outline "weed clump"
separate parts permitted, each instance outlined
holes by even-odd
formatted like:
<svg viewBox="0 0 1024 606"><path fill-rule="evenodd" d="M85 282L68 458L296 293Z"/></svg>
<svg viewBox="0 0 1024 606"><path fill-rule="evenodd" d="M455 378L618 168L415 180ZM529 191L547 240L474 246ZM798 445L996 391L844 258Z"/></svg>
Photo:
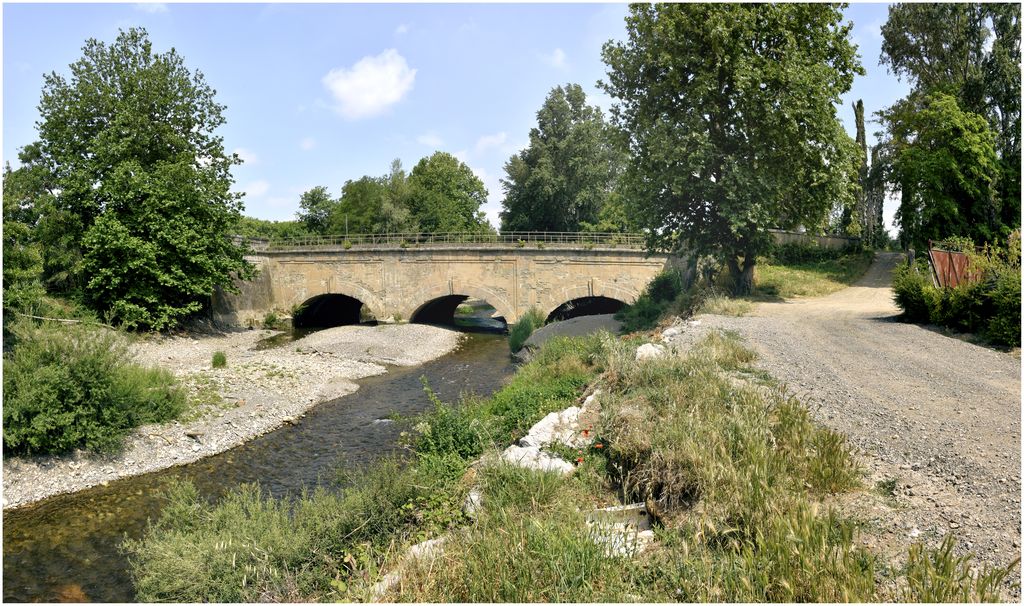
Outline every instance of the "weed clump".
<svg viewBox="0 0 1024 606"><path fill-rule="evenodd" d="M535 330L543 326L546 319L543 315L541 311L535 308L530 308L518 321L509 332L509 346L512 353L515 353L521 350L526 341Z"/></svg>
<svg viewBox="0 0 1024 606"><path fill-rule="evenodd" d="M227 361L226 354L222 351L215 351L212 357L212 368L217 369L226 367Z"/></svg>

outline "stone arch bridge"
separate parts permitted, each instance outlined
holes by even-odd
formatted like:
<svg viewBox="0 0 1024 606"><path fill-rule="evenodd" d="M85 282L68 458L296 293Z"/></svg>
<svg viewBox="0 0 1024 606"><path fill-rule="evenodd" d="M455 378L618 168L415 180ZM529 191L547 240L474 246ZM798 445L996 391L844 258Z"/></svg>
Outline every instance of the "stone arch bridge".
<svg viewBox="0 0 1024 606"><path fill-rule="evenodd" d="M574 301L606 300L610 302L633 303L651 279L671 262L667 255L647 255L639 235L533 233L529 234L436 234L428 236L358 236L273 242L250 241L254 253L247 258L260 270L255 280L238 284L242 292L235 294L218 293L214 298L214 316L220 322L238 325L262 321L268 312L289 313L300 306L306 309L317 307L334 318L331 325L358 321L360 310L380 320L431 322L450 315L465 298L483 299L512 325L529 309L536 306L546 316Z"/></svg>

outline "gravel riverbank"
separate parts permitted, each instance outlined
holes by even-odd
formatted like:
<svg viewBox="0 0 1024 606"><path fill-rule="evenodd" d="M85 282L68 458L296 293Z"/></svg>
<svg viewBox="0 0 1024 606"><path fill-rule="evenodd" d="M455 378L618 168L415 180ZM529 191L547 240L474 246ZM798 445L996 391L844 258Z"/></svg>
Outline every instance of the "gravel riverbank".
<svg viewBox="0 0 1024 606"><path fill-rule="evenodd" d="M222 452L296 419L317 404L357 391L356 379L386 373L386 365L414 366L439 357L457 348L462 333L432 326L405 324L395 325L339 327L316 332L301 339L269 349L256 350L257 342L278 332L261 330L151 338L132 345L132 351L140 363L162 367L174 373L199 405L175 423L139 427L127 440L122 453L94 456L81 451L61 456L15 457L3 460L3 509L24 505L57 494L73 492L121 478L184 464ZM228 366L217 370L210 366L215 351L225 352Z"/></svg>

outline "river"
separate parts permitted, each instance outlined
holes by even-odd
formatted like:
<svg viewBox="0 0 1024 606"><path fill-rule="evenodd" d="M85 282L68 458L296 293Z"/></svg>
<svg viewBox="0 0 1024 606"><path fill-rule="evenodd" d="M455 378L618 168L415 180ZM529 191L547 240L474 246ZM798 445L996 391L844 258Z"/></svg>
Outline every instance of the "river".
<svg viewBox="0 0 1024 606"><path fill-rule="evenodd" d="M207 498L215 499L242 483L257 482L277 498L296 494L334 476L338 465L363 465L395 449L402 424L389 420L396 415L412 415L430 408L419 378L424 375L440 398L453 402L463 391L486 395L496 390L513 371L505 337L492 334L470 334L457 351L417 367L390 367L387 374L360 380L358 392L317 406L294 425L283 427L226 452L187 465L116 481L75 493L56 496L3 514L3 598L5 602L58 601L124 602L135 599L124 556L117 549L125 536L140 537L148 520L160 513L160 492L174 479L190 479Z"/></svg>

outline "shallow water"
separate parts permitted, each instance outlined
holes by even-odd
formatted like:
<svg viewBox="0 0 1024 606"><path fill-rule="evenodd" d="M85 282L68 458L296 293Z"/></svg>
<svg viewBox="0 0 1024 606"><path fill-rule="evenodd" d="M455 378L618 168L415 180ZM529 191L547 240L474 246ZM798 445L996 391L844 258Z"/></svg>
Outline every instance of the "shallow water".
<svg viewBox="0 0 1024 606"><path fill-rule="evenodd" d="M159 492L174 479L190 479L207 498L215 499L240 484L257 481L274 496L294 495L334 476L339 464L364 465L395 449L402 424L387 421L391 417L412 415L430 408L419 377L426 376L432 389L444 400L453 401L464 391L487 395L496 390L513 371L505 337L490 334L467 334L460 349L437 360L412 368L391 367L386 375L359 380L360 389L351 395L316 406L293 426L286 426L223 453L187 465L116 481L73 494L59 495L3 515L3 601L133 601L134 595L124 558L117 549L124 536L140 537L148 519L160 513Z"/></svg>

